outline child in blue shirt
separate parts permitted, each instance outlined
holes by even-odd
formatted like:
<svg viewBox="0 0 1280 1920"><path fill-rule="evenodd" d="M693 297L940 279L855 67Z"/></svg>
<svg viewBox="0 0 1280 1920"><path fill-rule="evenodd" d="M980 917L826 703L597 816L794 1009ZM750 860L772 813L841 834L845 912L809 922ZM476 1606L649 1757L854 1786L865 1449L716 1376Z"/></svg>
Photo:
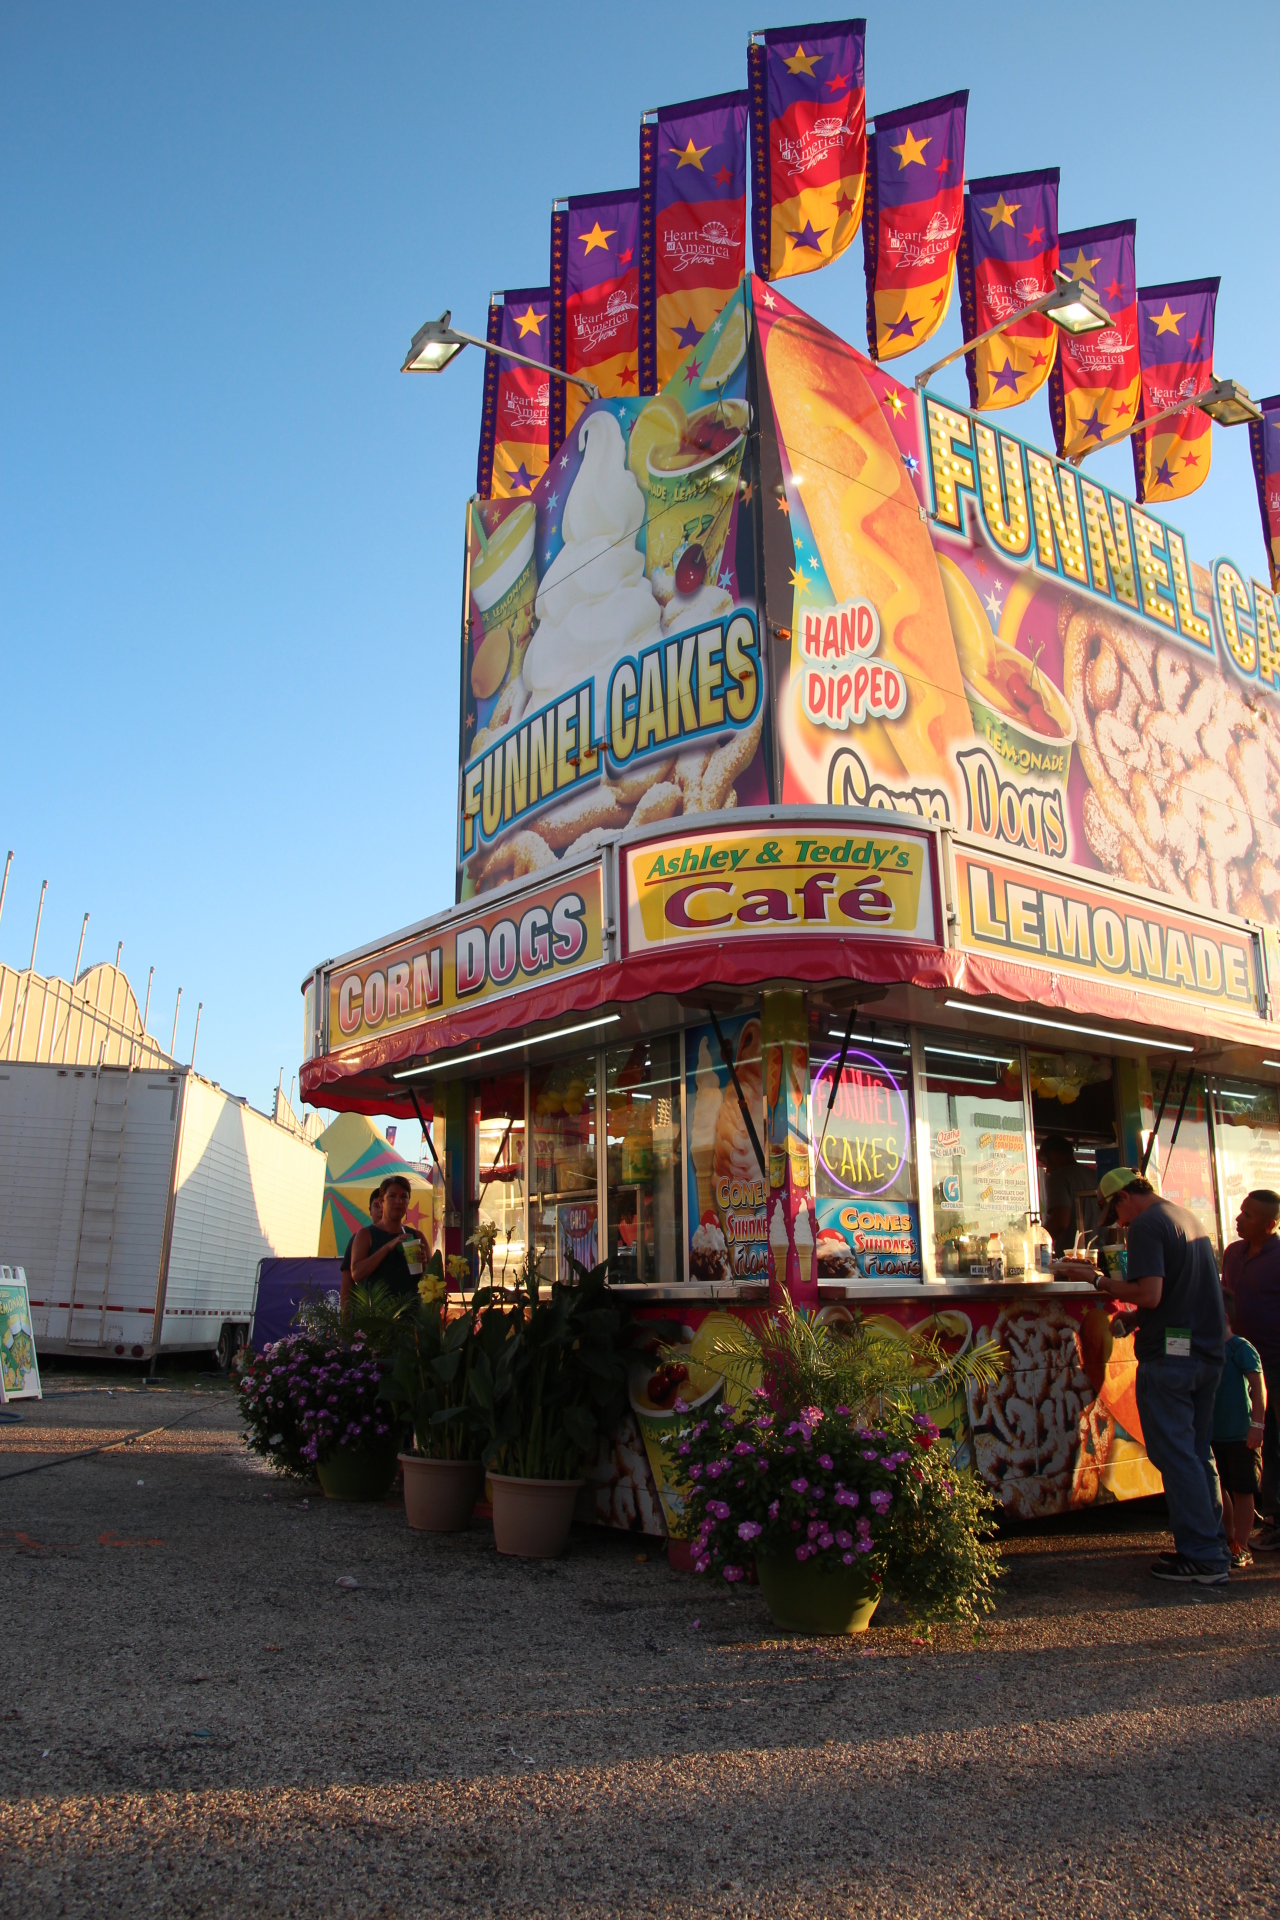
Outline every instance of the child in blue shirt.
<svg viewBox="0 0 1280 1920"><path fill-rule="evenodd" d="M1232 1571L1242 1570L1253 1565L1248 1543L1253 1528L1255 1499L1260 1483L1260 1452L1264 1431L1265 1391L1259 1353L1246 1339L1231 1334L1226 1341L1223 1370L1214 1407L1213 1452L1221 1483L1224 1525L1231 1548Z"/></svg>

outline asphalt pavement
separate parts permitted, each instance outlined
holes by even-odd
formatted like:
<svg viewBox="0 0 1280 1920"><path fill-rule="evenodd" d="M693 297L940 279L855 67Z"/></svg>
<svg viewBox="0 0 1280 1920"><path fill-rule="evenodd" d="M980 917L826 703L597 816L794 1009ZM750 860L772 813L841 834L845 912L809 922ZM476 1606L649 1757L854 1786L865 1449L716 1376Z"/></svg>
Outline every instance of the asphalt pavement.
<svg viewBox="0 0 1280 1920"><path fill-rule="evenodd" d="M578 1528L562 1561L531 1565L498 1559L488 1526L439 1539L409 1533L400 1505L341 1506L282 1482L243 1450L233 1396L215 1381L76 1380L53 1374L49 1397L0 1430L0 1607L7 1678L0 1707L0 1911L21 1916L494 1916L975 1916L1276 1915L1280 1905L1280 1554L1220 1592L1162 1586L1146 1574L1153 1551L1168 1544L1156 1502L1010 1533L999 1610L981 1633L942 1631L927 1645L899 1621L880 1621L861 1639L798 1641L775 1633L759 1595L671 1572L660 1543Z"/></svg>

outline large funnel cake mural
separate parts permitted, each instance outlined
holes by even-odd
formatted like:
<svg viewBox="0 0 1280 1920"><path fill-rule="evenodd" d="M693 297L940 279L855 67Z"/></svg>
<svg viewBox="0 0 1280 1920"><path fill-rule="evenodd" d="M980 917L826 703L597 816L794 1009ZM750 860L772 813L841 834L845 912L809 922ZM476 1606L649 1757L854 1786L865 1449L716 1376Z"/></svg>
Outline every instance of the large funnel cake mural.
<svg viewBox="0 0 1280 1920"><path fill-rule="evenodd" d="M693 813L764 803L764 672L757 611L747 347L749 308L744 284L662 393L649 399L601 401L586 408L529 501L473 503L470 520L469 629L464 658L463 771L459 846L460 898L590 852L606 833Z"/></svg>
<svg viewBox="0 0 1280 1920"><path fill-rule="evenodd" d="M530 499L472 503L459 843L461 896L591 853L606 834L682 816L767 803L883 808L949 823L1047 867L1082 866L1199 908L1275 925L1280 894L1280 623L1273 591L1225 560L1197 566L1176 528L982 418L905 387L762 283L748 278L660 395L590 405ZM1216 991L1180 932L1142 963L1157 987ZM1084 960L1113 966L1086 929ZM992 927L1003 925L1003 894L983 903Z"/></svg>

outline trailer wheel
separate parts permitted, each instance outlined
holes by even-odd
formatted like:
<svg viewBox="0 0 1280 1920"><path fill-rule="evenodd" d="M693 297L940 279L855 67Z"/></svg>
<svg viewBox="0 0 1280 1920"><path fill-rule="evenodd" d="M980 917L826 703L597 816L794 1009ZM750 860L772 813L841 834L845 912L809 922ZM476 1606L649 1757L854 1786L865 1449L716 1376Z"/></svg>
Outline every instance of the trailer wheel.
<svg viewBox="0 0 1280 1920"><path fill-rule="evenodd" d="M219 1370L225 1374L230 1372L234 1357L239 1347L239 1329L231 1323L223 1323L216 1349L216 1359Z"/></svg>

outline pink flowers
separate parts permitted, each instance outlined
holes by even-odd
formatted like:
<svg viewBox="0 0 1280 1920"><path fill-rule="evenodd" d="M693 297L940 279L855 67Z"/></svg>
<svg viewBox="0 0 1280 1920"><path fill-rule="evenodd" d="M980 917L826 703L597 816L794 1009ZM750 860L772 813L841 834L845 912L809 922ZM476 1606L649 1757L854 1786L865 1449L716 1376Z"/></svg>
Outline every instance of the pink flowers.
<svg viewBox="0 0 1280 1920"><path fill-rule="evenodd" d="M753 1521L744 1521L739 1524L737 1531L739 1538L745 1542L749 1542L759 1537L763 1530L760 1523Z"/></svg>
<svg viewBox="0 0 1280 1920"><path fill-rule="evenodd" d="M706 1503L708 1513L718 1520L729 1520L731 1510L728 1504L720 1500L710 1500Z"/></svg>
<svg viewBox="0 0 1280 1920"><path fill-rule="evenodd" d="M779 1517L780 1503L776 1499L770 1503L767 1511L769 1520L775 1520Z"/></svg>
<svg viewBox="0 0 1280 1920"><path fill-rule="evenodd" d="M855 1509L859 1504L859 1494L854 1490L838 1487L834 1495L834 1501L836 1505Z"/></svg>
<svg viewBox="0 0 1280 1920"><path fill-rule="evenodd" d="M742 1580L744 1576L744 1568L729 1563L723 1570L723 1576L726 1581L732 1583Z"/></svg>
<svg viewBox="0 0 1280 1920"><path fill-rule="evenodd" d="M882 1515L887 1512L892 1503L892 1495L887 1489L873 1489L868 1496L871 1505Z"/></svg>

